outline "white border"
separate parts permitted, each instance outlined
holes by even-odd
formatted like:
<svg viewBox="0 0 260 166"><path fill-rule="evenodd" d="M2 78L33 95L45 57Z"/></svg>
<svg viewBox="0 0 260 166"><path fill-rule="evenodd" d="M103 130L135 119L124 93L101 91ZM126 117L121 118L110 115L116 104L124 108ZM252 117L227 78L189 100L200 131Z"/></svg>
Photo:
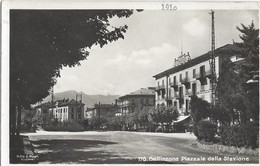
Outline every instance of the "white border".
<svg viewBox="0 0 260 166"><path fill-rule="evenodd" d="M182 2L172 1L152 1L143 0L143 2L137 1L137 0L120 2L116 1L108 2L98 0L97 2L92 1L76 0L75 1L69 0L55 0L57 1L49 0L42 1L36 0L3 0L2 5L2 61L1 70L2 74L1 83L1 87L2 91L1 96L1 157L1 163L3 166L8 165L16 165L14 164L9 164L9 10L12 9L140 9L157 10L161 10L161 3L169 3L173 5L177 6L177 10L207 10L211 9L218 10L259 10L260 3L258 1L248 2L237 1L235 2L223 2L224 0L220 2L205 2L205 0L201 0L204 2L190 2L186 1ZM45 164L35 164L38 165L47 165ZM22 166L26 164L18 164ZM68 165L66 164L59 164L62 165ZM224 165L222 164L215 164L218 165ZM256 164L249 164L252 165L258 165ZM243 165L241 164L235 164L238 165Z"/></svg>

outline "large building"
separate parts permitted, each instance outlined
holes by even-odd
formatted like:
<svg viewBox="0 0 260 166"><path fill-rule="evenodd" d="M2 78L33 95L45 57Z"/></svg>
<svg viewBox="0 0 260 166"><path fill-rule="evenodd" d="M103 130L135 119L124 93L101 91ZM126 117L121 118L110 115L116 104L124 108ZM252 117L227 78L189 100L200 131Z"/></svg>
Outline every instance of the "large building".
<svg viewBox="0 0 260 166"><path fill-rule="evenodd" d="M211 73L210 56L210 52L204 54L193 59L191 59L189 53L185 54L181 54L176 60L175 58L175 63L173 67L167 70L153 76L156 81L156 91L155 95L156 101L156 107L165 106L175 106L178 110L181 115L189 114L189 105L192 95L196 95L201 98L210 102L212 101L211 92ZM229 59L234 62L240 60L238 53L239 49L234 45L228 44L215 50L215 69L217 79L221 71L221 67L225 59Z"/></svg>
<svg viewBox="0 0 260 166"><path fill-rule="evenodd" d="M141 110L145 107L154 107L155 101L155 91L154 93L155 88L151 87L147 87L149 88L141 88L141 89L126 95L119 97L118 101L117 99L117 103L119 110L120 113L121 111L121 115L130 114L128 113L133 113L134 111Z"/></svg>
<svg viewBox="0 0 260 166"><path fill-rule="evenodd" d="M77 101L73 99L72 100L66 99L61 99L63 100L58 100L52 103L50 102L45 103L38 105L40 106L35 107L37 116L40 117L46 117L54 119L56 119L61 122L70 121L79 121L84 120L84 106L85 104L80 101Z"/></svg>

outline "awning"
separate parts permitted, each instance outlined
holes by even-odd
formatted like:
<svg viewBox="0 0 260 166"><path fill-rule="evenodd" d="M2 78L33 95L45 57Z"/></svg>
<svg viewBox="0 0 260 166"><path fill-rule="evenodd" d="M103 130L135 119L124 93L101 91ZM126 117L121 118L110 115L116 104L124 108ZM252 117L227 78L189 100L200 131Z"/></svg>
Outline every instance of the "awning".
<svg viewBox="0 0 260 166"><path fill-rule="evenodd" d="M175 121L174 122L174 123L178 123L183 121L189 118L191 116L189 115L185 116L179 116L177 120Z"/></svg>

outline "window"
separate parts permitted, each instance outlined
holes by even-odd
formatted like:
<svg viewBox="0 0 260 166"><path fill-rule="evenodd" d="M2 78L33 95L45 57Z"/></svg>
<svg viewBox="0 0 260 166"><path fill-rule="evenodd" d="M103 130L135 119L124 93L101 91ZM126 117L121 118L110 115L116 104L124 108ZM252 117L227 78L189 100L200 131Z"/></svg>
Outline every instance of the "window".
<svg viewBox="0 0 260 166"><path fill-rule="evenodd" d="M188 77L188 71L186 71L185 76L186 80Z"/></svg>
<svg viewBox="0 0 260 166"><path fill-rule="evenodd" d="M145 103L144 102L143 98L141 98L141 104Z"/></svg>
<svg viewBox="0 0 260 166"><path fill-rule="evenodd" d="M205 75L205 65L204 65L200 67L200 77L204 77Z"/></svg>
<svg viewBox="0 0 260 166"><path fill-rule="evenodd" d="M177 107L177 101L175 101L174 104L175 107Z"/></svg>
<svg viewBox="0 0 260 166"><path fill-rule="evenodd" d="M176 76L174 76L174 85L178 84L176 82Z"/></svg>
<svg viewBox="0 0 260 166"><path fill-rule="evenodd" d="M179 97L182 98L183 98L183 87L180 87L179 90Z"/></svg>
<svg viewBox="0 0 260 166"><path fill-rule="evenodd" d="M193 69L193 78L196 78L196 69Z"/></svg>
<svg viewBox="0 0 260 166"><path fill-rule="evenodd" d="M196 90L197 92L196 87L196 83L193 83L192 86L192 95L196 95Z"/></svg>
<svg viewBox="0 0 260 166"><path fill-rule="evenodd" d="M135 101L136 100L132 99L132 105L134 105Z"/></svg>
<svg viewBox="0 0 260 166"><path fill-rule="evenodd" d="M164 87L164 80L162 80L162 84Z"/></svg>
<svg viewBox="0 0 260 166"><path fill-rule="evenodd" d="M149 104L149 99L147 97L146 102L146 104Z"/></svg>
<svg viewBox="0 0 260 166"><path fill-rule="evenodd" d="M182 79L182 74L180 74L180 82Z"/></svg>
<svg viewBox="0 0 260 166"><path fill-rule="evenodd" d="M81 113L78 114L78 119L81 119Z"/></svg>
<svg viewBox="0 0 260 166"><path fill-rule="evenodd" d="M203 85L201 85L201 91L205 91L205 86Z"/></svg>
<svg viewBox="0 0 260 166"><path fill-rule="evenodd" d="M171 84L171 78L169 76L169 84Z"/></svg>
<svg viewBox="0 0 260 166"><path fill-rule="evenodd" d="M74 108L71 108L71 119L74 119Z"/></svg>

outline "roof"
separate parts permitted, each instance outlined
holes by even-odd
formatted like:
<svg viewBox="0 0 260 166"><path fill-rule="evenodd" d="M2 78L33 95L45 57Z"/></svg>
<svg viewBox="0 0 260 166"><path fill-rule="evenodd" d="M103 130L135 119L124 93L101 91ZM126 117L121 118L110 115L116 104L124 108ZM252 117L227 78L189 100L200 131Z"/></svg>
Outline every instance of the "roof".
<svg viewBox="0 0 260 166"><path fill-rule="evenodd" d="M119 99L126 98L124 97L139 96L154 96L155 94L155 92L153 88L142 88L138 90L129 94L119 97Z"/></svg>
<svg viewBox="0 0 260 166"><path fill-rule="evenodd" d="M113 104L102 104L98 105L100 104L96 104L95 103L94 108L99 108L100 105L100 108L116 108L117 106Z"/></svg>
<svg viewBox="0 0 260 166"><path fill-rule="evenodd" d="M58 106L62 106L73 105L77 105L75 104L80 105L86 105L84 103L77 101L73 99L72 100L63 102L62 103L58 103Z"/></svg>
<svg viewBox="0 0 260 166"><path fill-rule="evenodd" d="M71 100L62 100L54 101L53 106L56 107L56 103L58 102L58 106L60 107L63 106L72 105L76 105L76 104L80 106L81 105L86 105L83 103L78 101L76 102L77 101L73 99ZM50 102L46 102L48 103L43 103L35 107L36 108L50 108L52 107L52 103Z"/></svg>
<svg viewBox="0 0 260 166"><path fill-rule="evenodd" d="M193 66L202 62L206 61L210 59L210 52L206 53L193 59L192 59L186 63L183 64L175 67L173 67L160 73L153 76L156 79L172 74L185 69ZM240 49L235 45L233 44L228 44L216 49L215 52L215 56L219 56L219 55L223 54L223 55L231 53L236 54L234 53L239 53Z"/></svg>
<svg viewBox="0 0 260 166"><path fill-rule="evenodd" d="M46 102L48 103L44 103L39 105L33 108L47 108L52 107L52 106L51 102Z"/></svg>

